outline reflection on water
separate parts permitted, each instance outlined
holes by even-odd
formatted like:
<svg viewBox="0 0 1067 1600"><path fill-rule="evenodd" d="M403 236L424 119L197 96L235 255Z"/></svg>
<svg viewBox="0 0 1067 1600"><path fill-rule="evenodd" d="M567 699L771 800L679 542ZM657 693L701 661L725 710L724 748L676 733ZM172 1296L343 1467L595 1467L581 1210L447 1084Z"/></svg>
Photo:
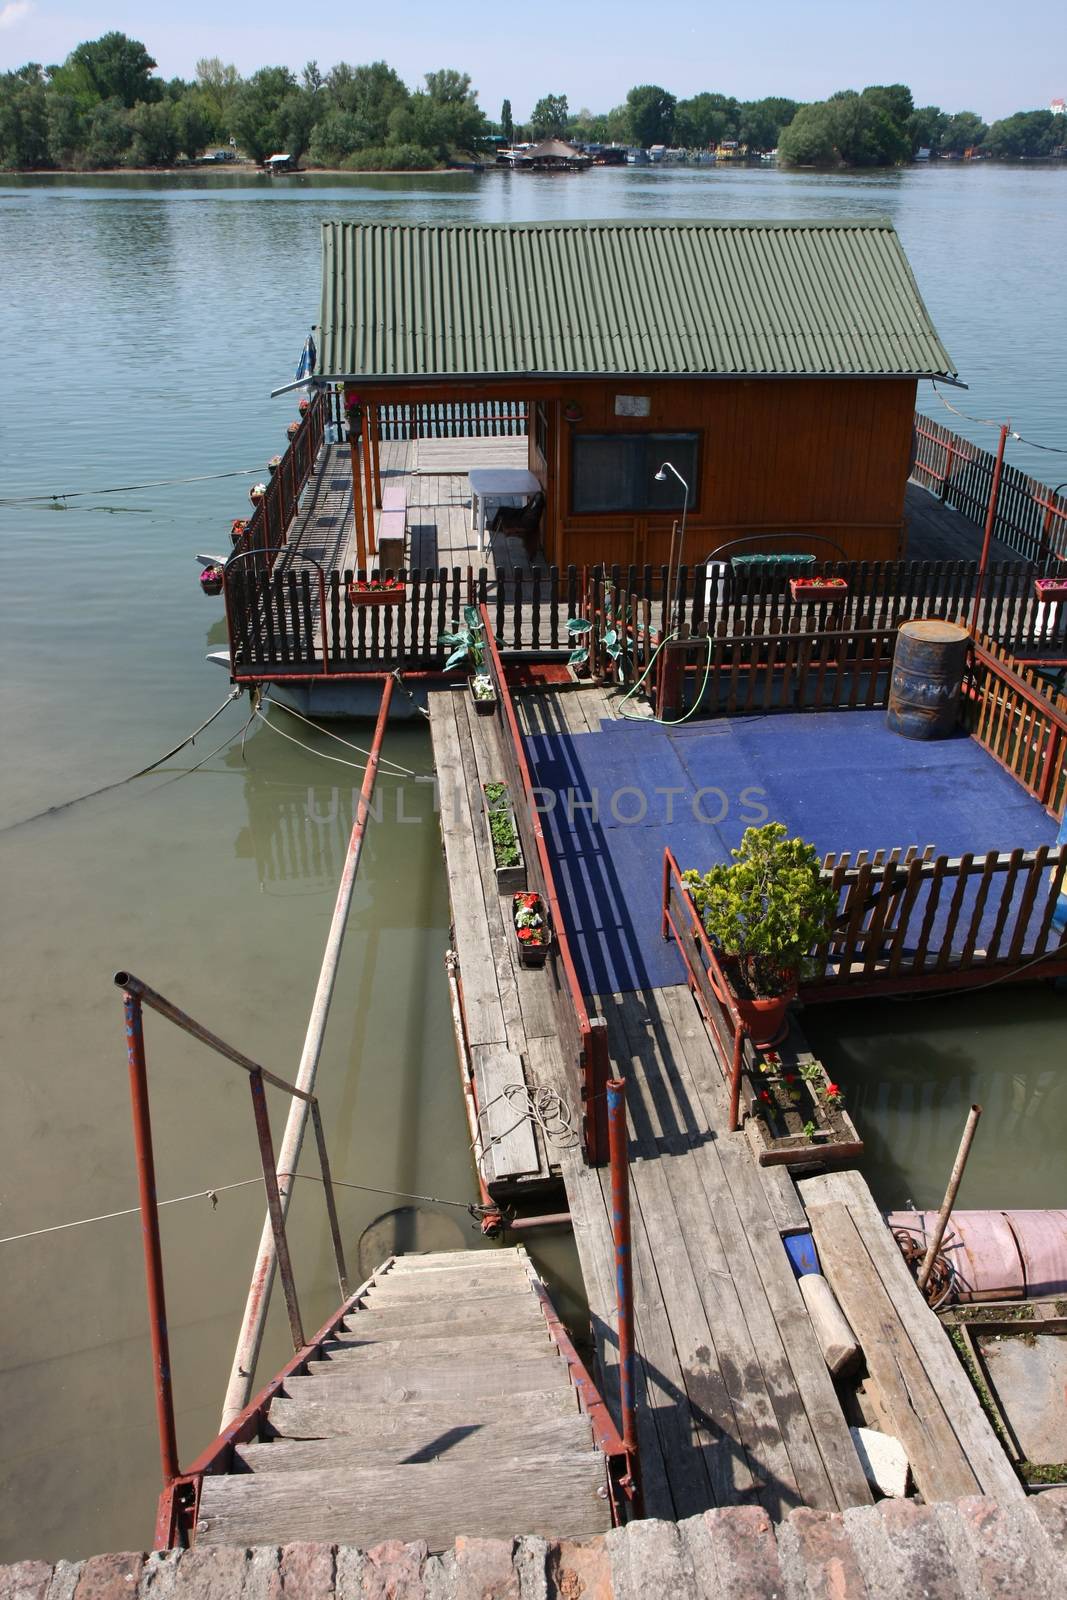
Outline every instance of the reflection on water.
<svg viewBox="0 0 1067 1600"><path fill-rule="evenodd" d="M1044 986L938 999L847 1003L805 1010L803 1026L833 1076L845 1090L849 1109L866 1144L863 1167L880 1204L887 1209L939 1206L971 1103L981 1104L984 1110L957 1203L965 1208L1061 1208L1067 1201L1067 1180L1063 1153L1067 1145L1067 1076L1064 1072L1064 1027L1067 1016L1067 996Z"/></svg>

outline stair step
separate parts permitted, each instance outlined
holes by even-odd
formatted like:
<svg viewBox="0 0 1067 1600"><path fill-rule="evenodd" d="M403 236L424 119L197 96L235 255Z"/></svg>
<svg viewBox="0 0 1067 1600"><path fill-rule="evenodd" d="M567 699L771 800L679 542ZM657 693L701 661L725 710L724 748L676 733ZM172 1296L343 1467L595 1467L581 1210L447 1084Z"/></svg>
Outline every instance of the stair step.
<svg viewBox="0 0 1067 1600"><path fill-rule="evenodd" d="M436 1437L454 1427L478 1424L485 1428L533 1425L551 1418L580 1416L576 1394L572 1386L512 1393L503 1407L499 1396L468 1396L460 1402L433 1398L401 1403L378 1400L347 1404L334 1388L305 1379L288 1380L286 1396L275 1397L269 1409L269 1425L280 1434L291 1439L352 1436L371 1445L387 1442L412 1440L415 1449L429 1436Z"/></svg>
<svg viewBox="0 0 1067 1600"><path fill-rule="evenodd" d="M417 1291L387 1291L376 1287L367 1291L358 1308L348 1315L356 1315L366 1311L376 1311L415 1316L432 1314L437 1317L471 1315L503 1309L513 1309L519 1305L538 1308L537 1303L527 1284L517 1286L489 1284L483 1288L469 1289L461 1295L446 1293L435 1294L423 1287Z"/></svg>
<svg viewBox="0 0 1067 1600"><path fill-rule="evenodd" d="M522 1267L481 1270L465 1268L433 1270L426 1272L388 1273L377 1279L368 1293L377 1297L424 1297L431 1295L463 1297L469 1293L531 1292L529 1276Z"/></svg>
<svg viewBox="0 0 1067 1600"><path fill-rule="evenodd" d="M239 1446L235 1455L250 1471L291 1471L323 1465L356 1466L438 1460L495 1460L523 1453L544 1454L588 1453L592 1448L592 1433L588 1419L576 1410L570 1414L515 1421L506 1415L498 1422L467 1421L458 1423L437 1418L412 1427L409 1423L387 1435L367 1437L362 1428L350 1435L331 1434L320 1438L285 1437Z"/></svg>
<svg viewBox="0 0 1067 1600"><path fill-rule="evenodd" d="M454 1363L419 1365L414 1357L377 1364L341 1360L315 1365L314 1376L296 1377L286 1382L287 1392L296 1399L306 1385L335 1396L338 1401L377 1401L402 1405L424 1401L461 1403L473 1398L501 1396L556 1388L569 1391L570 1384L566 1366L556 1355L538 1359L527 1358L517 1362L499 1360L467 1366Z"/></svg>
<svg viewBox="0 0 1067 1600"><path fill-rule="evenodd" d="M495 1461L491 1483L480 1483L470 1460L337 1469L329 1467L281 1473L210 1475L204 1478L196 1544L278 1545L295 1541L319 1541L367 1548L387 1540L425 1541L433 1552L445 1550L460 1536L508 1539L524 1534L574 1539L605 1531L611 1525L602 1459L591 1451L584 1458L568 1454L536 1458L520 1451L505 1470Z"/></svg>
<svg viewBox="0 0 1067 1600"><path fill-rule="evenodd" d="M441 1364L488 1365L510 1360L523 1361L557 1353L544 1326L540 1331L535 1326L532 1331L470 1337L464 1340L460 1352L454 1335L431 1339L420 1339L415 1349L406 1337L376 1339L367 1331L361 1338L359 1330L330 1341L322 1347L326 1362L315 1360L309 1364L309 1375L324 1375L325 1366L335 1367L339 1362L354 1362L360 1365L388 1362L396 1364L416 1363L421 1367Z"/></svg>
<svg viewBox="0 0 1067 1600"><path fill-rule="evenodd" d="M490 1270L499 1270L518 1267L525 1271L525 1253L520 1255L515 1249L484 1249L460 1250L421 1255L417 1254L407 1254L396 1257L382 1278L413 1272L466 1269L474 1266Z"/></svg>
<svg viewBox="0 0 1067 1600"><path fill-rule="evenodd" d="M530 1303L529 1297L521 1297L514 1306L507 1305L491 1310L482 1305L450 1307L436 1304L423 1308L405 1306L377 1311L369 1308L350 1315L341 1331L334 1336L338 1341L368 1339L409 1338L413 1339L442 1338L464 1339L481 1336L546 1329L545 1321L538 1308Z"/></svg>

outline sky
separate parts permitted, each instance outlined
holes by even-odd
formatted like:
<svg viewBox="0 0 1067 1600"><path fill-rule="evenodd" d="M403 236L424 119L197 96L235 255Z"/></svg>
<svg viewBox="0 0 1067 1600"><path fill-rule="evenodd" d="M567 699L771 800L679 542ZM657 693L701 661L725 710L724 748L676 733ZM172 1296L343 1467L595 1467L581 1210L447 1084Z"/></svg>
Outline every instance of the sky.
<svg viewBox="0 0 1067 1600"><path fill-rule="evenodd" d="M62 60L77 43L116 29L143 41L165 76L193 77L197 57L217 55L246 74L265 64L300 67L313 58L324 72L339 59L357 63L385 58L413 88L427 70L451 66L470 73L484 110L495 118L505 95L521 121L544 93L565 94L572 109L608 110L636 83L656 82L682 98L710 89L750 100L777 93L801 100L822 99L837 89L900 81L910 85L916 104L977 111L988 121L1067 95L1067 4L1062 0L1029 0L1013 7L983 0L965 6L931 6L928 0L904 0L879 8L861 0L821 0L808 8L789 0L711 7L706 0L677 0L660 8L646 0L579 5L563 0L509 8L470 4L470 0L412 0L390 7L299 6L285 0L187 0L175 7L102 0L0 0L0 71L34 60L47 65Z"/></svg>

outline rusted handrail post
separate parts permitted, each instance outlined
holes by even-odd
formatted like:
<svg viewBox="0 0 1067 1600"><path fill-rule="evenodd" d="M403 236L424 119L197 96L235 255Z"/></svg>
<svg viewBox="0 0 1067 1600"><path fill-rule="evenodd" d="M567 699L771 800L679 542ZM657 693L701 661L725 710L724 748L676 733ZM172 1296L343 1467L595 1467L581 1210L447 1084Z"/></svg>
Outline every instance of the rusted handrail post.
<svg viewBox="0 0 1067 1600"><path fill-rule="evenodd" d="M161 1249L143 1031L143 1015L140 997L126 990L123 995L131 1097L155 1387L156 1407L164 1490L180 1473L177 1443Z"/></svg>
<svg viewBox="0 0 1067 1600"><path fill-rule="evenodd" d="M630 1473L636 1477L637 1455L632 1255L631 1250L628 1142L627 1130L625 1080L614 1078L607 1082L607 1094L612 1203L612 1223L615 1257L620 1393L620 1417L623 1443L628 1456Z"/></svg>
<svg viewBox="0 0 1067 1600"><path fill-rule="evenodd" d="M996 520L1000 485L1003 469L1005 446L1011 423L1001 426L991 483L975 592L970 621L970 630L973 635L977 630L990 549Z"/></svg>
<svg viewBox="0 0 1067 1600"><path fill-rule="evenodd" d="M285 1216L281 1204L271 1131L262 1073L257 1071L248 1075L267 1200L268 1212L278 1269L281 1277L294 1349L302 1348L304 1339L285 1227Z"/></svg>

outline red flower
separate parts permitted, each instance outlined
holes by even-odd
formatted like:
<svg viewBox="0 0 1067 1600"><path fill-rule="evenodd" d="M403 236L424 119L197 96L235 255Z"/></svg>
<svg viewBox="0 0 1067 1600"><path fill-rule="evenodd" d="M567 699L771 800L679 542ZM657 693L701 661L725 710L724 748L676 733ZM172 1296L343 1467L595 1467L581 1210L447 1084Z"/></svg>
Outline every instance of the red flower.
<svg viewBox="0 0 1067 1600"><path fill-rule="evenodd" d="M793 1084L796 1080L796 1075L792 1073L786 1073L784 1076L786 1084Z"/></svg>
<svg viewBox="0 0 1067 1600"><path fill-rule="evenodd" d="M840 1094L840 1088L835 1084L829 1083L826 1088L825 1092L826 1098L837 1098Z"/></svg>
<svg viewBox="0 0 1067 1600"><path fill-rule="evenodd" d="M771 1098L769 1091L765 1089L759 1092L759 1100L769 1103Z"/></svg>

